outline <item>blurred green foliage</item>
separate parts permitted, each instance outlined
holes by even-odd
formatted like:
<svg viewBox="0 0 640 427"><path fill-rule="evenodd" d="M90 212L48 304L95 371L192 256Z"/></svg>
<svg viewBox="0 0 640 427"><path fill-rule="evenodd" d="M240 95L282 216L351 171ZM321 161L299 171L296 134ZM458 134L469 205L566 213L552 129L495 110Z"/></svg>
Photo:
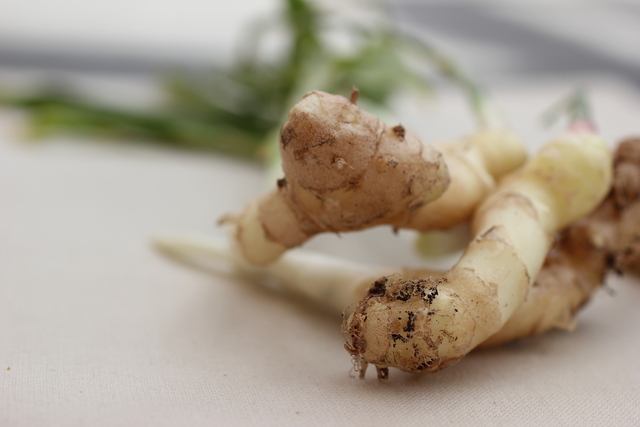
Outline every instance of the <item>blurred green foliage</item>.
<svg viewBox="0 0 640 427"><path fill-rule="evenodd" d="M33 95L1 99L2 103L26 109L30 116L30 134L37 138L58 132L77 133L121 139L146 139L158 143L194 149L214 151L242 157L257 158L265 153L264 145L282 124L289 109L307 91L317 89L347 96L354 86L358 87L361 100L370 105L384 107L398 90L409 87L412 91L428 92L430 87L424 73L416 70L415 60L425 60L442 74L461 84L473 100L476 94L474 85L460 73L446 57L416 38L395 31L388 22L364 25L348 20L337 28L333 23L335 17L318 10L309 0L286 0L279 18L256 23L247 30L247 37L234 64L225 68L213 68L201 73L174 72L162 82L169 102L161 108L145 111L117 108L100 104L67 91L57 90L42 91ZM259 45L267 32L286 29L289 38L287 50L276 58L261 59ZM328 41L326 35L339 30L353 42L354 48L348 53L340 53Z"/></svg>

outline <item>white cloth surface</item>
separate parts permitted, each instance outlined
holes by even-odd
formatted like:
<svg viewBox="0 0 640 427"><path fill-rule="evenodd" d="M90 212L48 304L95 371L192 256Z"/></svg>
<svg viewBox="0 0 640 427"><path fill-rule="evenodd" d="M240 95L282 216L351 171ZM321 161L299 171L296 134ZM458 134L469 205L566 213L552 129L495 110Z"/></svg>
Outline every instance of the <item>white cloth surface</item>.
<svg viewBox="0 0 640 427"><path fill-rule="evenodd" d="M254 166L220 157L165 150L147 146L58 139L33 145L20 142L16 114L0 112L0 426L66 426L359 425L607 425L640 426L640 279L610 277L609 292L600 291L579 316L579 327L572 333L558 331L502 347L474 352L452 368L426 376L413 376L393 369L389 381L379 382L371 371L365 381L350 376L351 359L343 348L339 319L274 292L233 279L196 273L158 256L149 245L150 236L171 230L221 235L213 222L223 214L234 211L264 188L261 171ZM526 81L493 88L498 102L507 112L514 128L536 147L551 132L540 130L535 118L574 84L568 81ZM600 79L592 86L597 117L604 135L612 140L640 133L640 95L621 84ZM404 258L411 251L409 235L403 234L395 240L387 230L376 230L363 236L323 237L309 246L368 261L415 263ZM457 136L471 129L471 122L459 98L445 93L434 106L400 109L406 127L414 126L425 139ZM378 238L394 244L372 244Z"/></svg>

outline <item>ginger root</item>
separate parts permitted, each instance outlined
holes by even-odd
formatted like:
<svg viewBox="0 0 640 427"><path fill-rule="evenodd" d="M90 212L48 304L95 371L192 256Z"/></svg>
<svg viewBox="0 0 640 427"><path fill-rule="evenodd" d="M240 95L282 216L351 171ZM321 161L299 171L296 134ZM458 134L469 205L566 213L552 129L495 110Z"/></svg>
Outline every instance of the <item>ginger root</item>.
<svg viewBox="0 0 640 427"><path fill-rule="evenodd" d="M545 259L552 243L552 236L562 228L594 209L607 193L611 180L611 157L607 144L591 132L573 131L549 143L521 170L503 180L496 191L485 200L475 213L473 221L474 239L456 265L441 278L406 279L398 276L384 277L374 282L365 297L344 320L343 330L347 338L346 348L365 368L367 363L373 363L383 379L391 366L415 373L433 372L454 364L474 348L501 329L523 302Z"/></svg>
<svg viewBox="0 0 640 427"><path fill-rule="evenodd" d="M233 219L232 237L244 259L255 265L268 265L288 249L300 245L318 233L355 231L384 224L397 228L409 228L421 231L450 227L469 218L477 203L494 187L498 178L520 166L526 157L524 146L519 139L503 129L486 129L455 143L436 146L426 145L400 125L393 127L387 126L374 116L359 109L355 104L357 92L349 99L313 90L293 107L281 131L280 147L285 177L278 181L277 188L258 200L249 204L242 213Z"/></svg>
<svg viewBox="0 0 640 427"><path fill-rule="evenodd" d="M615 152L613 185L607 197L592 214L577 220L560 233L525 301L503 327L500 331L483 342L480 346L491 346L532 335L543 333L554 328L570 330L575 327L575 314L589 299L595 290L599 288L608 272L613 269L619 272L640 273L640 252L638 246L640 231L640 139L630 139L621 142Z"/></svg>
<svg viewBox="0 0 640 427"><path fill-rule="evenodd" d="M616 179L614 183L615 205L619 216L616 237L609 243L613 246L615 254L615 268L619 271L640 275L640 138L631 138L621 142L617 151L614 161L616 173Z"/></svg>
<svg viewBox="0 0 640 427"><path fill-rule="evenodd" d="M250 205L234 221L234 238L241 252L247 260L257 265L265 265L274 260L289 248L300 245L317 233L351 231L382 224L394 224L398 219L439 197L449 185L448 169L441 155L435 148L424 144L401 126L389 127L373 115L356 107L357 92L353 92L351 100L319 91L311 91L293 107L281 131L280 146L285 177L278 181L278 188Z"/></svg>
<svg viewBox="0 0 640 427"><path fill-rule="evenodd" d="M286 177L278 182L278 188L253 204L233 220L235 244L231 251L198 240L170 239L158 242L160 248L179 258L220 257L231 264L236 272L263 281L275 277L282 289L337 310L352 303L344 315L343 328L347 349L364 373L369 362L375 365L380 378L387 377L390 366L414 373L429 373L454 364L476 347L494 345L556 328L572 329L575 315L611 269L640 273L640 139L625 141L618 148L613 163L608 147L592 130L574 122L570 132L548 144L518 172L509 174L524 158L523 146L509 134L485 129L458 143L429 148L399 126L391 128L355 106L357 91L350 100L319 92L310 92L292 111L281 132L281 146ZM317 233L357 230L382 224L424 231L451 226L468 218L473 211L473 240L457 264L446 273L417 269L366 266L302 252L276 259L289 248L302 243Z"/></svg>
<svg viewBox="0 0 640 427"><path fill-rule="evenodd" d="M636 249L640 232L640 160L640 138L621 142L614 156L614 171L613 184L605 200L589 215L576 220L559 233L523 303L518 307L500 330L480 343L479 347L495 345L545 332L553 328L572 329L575 325L575 314L601 285L604 277L612 269L621 272L637 273L640 255ZM379 277L397 274L409 281L419 282L421 278L430 277L437 284L447 273L431 270L365 265L305 251L292 252L266 267L252 266L222 243L203 238L172 237L156 241L158 248L174 258L192 265L214 267L215 272L220 270L216 261L222 259L237 274L278 288L284 292L296 295L339 314L347 306L353 306L345 315L350 318L356 304ZM418 319L415 313L410 316L407 312L407 324L402 328L409 328L409 318L414 326ZM388 375L387 370L380 368L381 375ZM361 377L367 362L362 361ZM345 339L352 339L347 332Z"/></svg>

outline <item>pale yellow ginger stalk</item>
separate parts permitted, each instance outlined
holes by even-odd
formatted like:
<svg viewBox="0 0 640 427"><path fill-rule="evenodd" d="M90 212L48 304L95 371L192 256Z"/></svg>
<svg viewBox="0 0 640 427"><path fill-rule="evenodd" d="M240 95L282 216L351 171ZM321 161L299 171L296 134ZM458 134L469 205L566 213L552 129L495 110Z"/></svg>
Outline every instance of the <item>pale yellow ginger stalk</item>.
<svg viewBox="0 0 640 427"><path fill-rule="evenodd" d="M472 226L475 237L457 264L441 278L426 277L418 280L394 276L378 279L345 320L344 331L348 337L346 347L353 356L364 364L374 363L380 377L386 377L389 366L415 373L432 372L454 364L471 350L501 329L524 300L551 246L553 235L568 224L593 210L607 193L611 182L611 156L607 145L591 131L573 131L547 144L523 169L504 180L475 213Z"/></svg>
<svg viewBox="0 0 640 427"><path fill-rule="evenodd" d="M423 143L401 126L388 127L374 116L359 109L355 104L357 92L348 100L342 97L316 91L308 93L292 110L281 132L281 151L285 178L278 181L278 188L248 205L241 214L231 219L233 225L232 234L237 250L250 262L256 265L268 265L290 248L300 245L318 233L353 231L384 224L397 228L409 228L423 231L452 226L469 218L474 207L495 185L496 179L521 165L526 157L523 144L507 131L495 129L481 131L457 142L434 147Z"/></svg>
<svg viewBox="0 0 640 427"><path fill-rule="evenodd" d="M630 139L621 142L615 153L613 184L610 194L593 213L574 222L561 233L547 257L544 265L525 301L501 329L482 343L481 346L497 345L515 339L542 333L554 328L570 330L576 326L574 315L588 300L592 294L602 283L606 274L612 268L619 272L637 273L640 257L637 248L640 235L640 139Z"/></svg>
<svg viewBox="0 0 640 427"><path fill-rule="evenodd" d="M358 263L323 254L306 251L290 251L269 265L258 267L248 262L228 245L227 241L210 237L179 235L167 235L155 238L153 243L158 250L175 260L193 267L218 274L227 273L235 277L245 278L263 285L306 300L338 314L342 313L345 308L361 299L374 279L381 276L393 274L398 268L374 266Z"/></svg>
<svg viewBox="0 0 640 427"><path fill-rule="evenodd" d="M451 183L443 195L432 204L427 205L414 215L408 227L421 231L416 240L416 250L424 256L435 256L447 254L464 249L471 238L468 222L474 210L490 191L494 189L499 179L522 165L527 160L523 142L507 128L504 117L485 93L458 70L448 65L444 66L442 71L456 81L465 95L479 128L476 132L454 143L446 143L434 144L443 154L450 171Z"/></svg>
<svg viewBox="0 0 640 427"><path fill-rule="evenodd" d="M578 310L602 284L610 265L610 253L597 245L600 234L590 227L594 225L593 217L588 220L579 220L562 234L547 257L544 265L530 290L525 300L498 332L494 334L481 343L481 347L497 345L529 336L543 333L552 329L574 330L576 324L575 315ZM606 224L612 228L615 224Z"/></svg>
<svg viewBox="0 0 640 427"><path fill-rule="evenodd" d="M446 229L469 219L477 206L496 185L497 181L505 175L521 166L527 160L523 142L510 131L500 128L483 128L472 134L457 141L433 144L443 155L451 177L451 183L443 195L431 203L424 206L411 216L404 227L422 231L437 229Z"/></svg>
<svg viewBox="0 0 640 427"><path fill-rule="evenodd" d="M469 241L469 231L466 223L471 217L475 208L496 186L498 181L506 174L520 167L527 158L522 141L511 132L500 126L495 125L483 127L473 134L454 142L434 144L442 153L451 177L451 183L442 196L433 202L418 209L402 227L422 231L416 242L417 251L426 256L439 255L463 249Z"/></svg>

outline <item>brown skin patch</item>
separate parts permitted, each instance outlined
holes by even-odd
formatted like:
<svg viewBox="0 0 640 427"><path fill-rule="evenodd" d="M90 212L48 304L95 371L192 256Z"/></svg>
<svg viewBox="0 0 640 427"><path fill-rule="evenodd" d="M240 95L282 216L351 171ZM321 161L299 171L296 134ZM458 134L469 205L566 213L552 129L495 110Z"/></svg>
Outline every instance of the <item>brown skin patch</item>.
<svg viewBox="0 0 640 427"><path fill-rule="evenodd" d="M296 133L294 128L290 127L283 127L280 133L280 140L282 148L286 148L286 147L290 141L296 137Z"/></svg>
<svg viewBox="0 0 640 427"><path fill-rule="evenodd" d="M321 140L314 144L295 150L294 151L294 157L297 161L306 162L306 154L310 152L312 149L316 148L321 147L326 144L332 145L336 142L336 137L328 137Z"/></svg>
<svg viewBox="0 0 640 427"><path fill-rule="evenodd" d="M640 138L630 138L621 142L614 156L614 173L613 198L618 209L617 234L615 241L615 252L613 256L615 263L615 268L625 272L640 275Z"/></svg>
<svg viewBox="0 0 640 427"><path fill-rule="evenodd" d="M384 380L388 379L389 375L389 372L388 367L385 367L376 365L377 376L379 380Z"/></svg>
<svg viewBox="0 0 640 427"><path fill-rule="evenodd" d="M351 92L350 95L349 101L353 104L357 104L358 99L359 95L359 91L358 89L354 87Z"/></svg>
<svg viewBox="0 0 640 427"><path fill-rule="evenodd" d="M392 128L393 131L398 138L398 139L403 140L404 140L406 134L406 130L403 126L399 124Z"/></svg>

